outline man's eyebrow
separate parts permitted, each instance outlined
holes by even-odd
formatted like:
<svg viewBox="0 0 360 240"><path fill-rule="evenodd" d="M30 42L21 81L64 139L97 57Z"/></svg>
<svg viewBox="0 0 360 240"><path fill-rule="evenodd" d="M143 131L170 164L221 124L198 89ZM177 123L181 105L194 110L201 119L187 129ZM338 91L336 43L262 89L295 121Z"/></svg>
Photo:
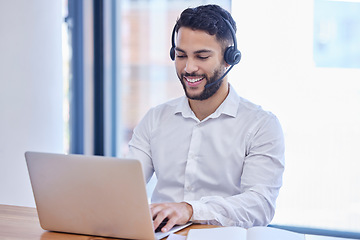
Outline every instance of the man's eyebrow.
<svg viewBox="0 0 360 240"><path fill-rule="evenodd" d="M196 54L207 53L211 53L214 51L206 49L200 49L202 50L198 50L193 53ZM185 51L177 47L176 46L175 50L183 53L187 53Z"/></svg>
<svg viewBox="0 0 360 240"><path fill-rule="evenodd" d="M194 52L196 54L207 53L211 53L214 51L206 49L201 49L203 50L199 50Z"/></svg>
<svg viewBox="0 0 360 240"><path fill-rule="evenodd" d="M185 51L177 47L175 47L175 50L180 52L185 53Z"/></svg>

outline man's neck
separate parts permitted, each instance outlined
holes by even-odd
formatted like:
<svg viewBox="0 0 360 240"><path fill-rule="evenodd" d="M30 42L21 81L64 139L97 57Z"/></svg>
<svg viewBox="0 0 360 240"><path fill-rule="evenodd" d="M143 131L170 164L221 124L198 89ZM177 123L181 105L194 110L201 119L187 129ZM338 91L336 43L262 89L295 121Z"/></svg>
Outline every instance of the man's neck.
<svg viewBox="0 0 360 240"><path fill-rule="evenodd" d="M229 84L225 81L224 81L216 93L208 99L200 101L201 100L193 100L189 99L189 103L190 107L196 116L200 121L204 120L206 118L216 111L216 110L222 103L226 98L229 92Z"/></svg>

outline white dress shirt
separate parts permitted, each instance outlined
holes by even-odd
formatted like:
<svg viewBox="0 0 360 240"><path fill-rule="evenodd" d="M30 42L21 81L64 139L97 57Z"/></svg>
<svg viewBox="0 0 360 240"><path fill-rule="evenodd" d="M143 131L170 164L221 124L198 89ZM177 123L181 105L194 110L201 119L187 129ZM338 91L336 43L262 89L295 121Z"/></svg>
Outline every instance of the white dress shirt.
<svg viewBox="0 0 360 240"><path fill-rule="evenodd" d="M155 172L158 180L152 196L152 202L179 202L184 201L192 205L193 209L192 221L198 222L216 224L227 226L239 226L247 228L260 225L267 225L274 216L275 208L275 202L282 184L282 176L284 169L284 142L282 130L278 119L271 113L265 111L260 107L238 96L230 84L230 90L228 96L215 112L200 122L189 106L188 99L184 96L168 102L151 109L134 130L133 136L129 144L130 149L128 157L141 160L147 182Z"/></svg>

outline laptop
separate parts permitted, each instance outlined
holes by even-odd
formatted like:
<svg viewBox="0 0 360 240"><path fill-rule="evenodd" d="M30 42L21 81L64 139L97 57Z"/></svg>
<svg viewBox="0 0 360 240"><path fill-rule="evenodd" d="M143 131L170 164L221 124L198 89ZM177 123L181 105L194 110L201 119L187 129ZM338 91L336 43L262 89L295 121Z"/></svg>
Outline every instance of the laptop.
<svg viewBox="0 0 360 240"><path fill-rule="evenodd" d="M26 152L25 156L38 214L41 227L45 230L52 231L116 238L153 240L163 238L191 224L176 226L170 231L165 233L159 232L155 233L154 230L146 192L146 186L140 161L134 160L109 157L73 155L33 152Z"/></svg>

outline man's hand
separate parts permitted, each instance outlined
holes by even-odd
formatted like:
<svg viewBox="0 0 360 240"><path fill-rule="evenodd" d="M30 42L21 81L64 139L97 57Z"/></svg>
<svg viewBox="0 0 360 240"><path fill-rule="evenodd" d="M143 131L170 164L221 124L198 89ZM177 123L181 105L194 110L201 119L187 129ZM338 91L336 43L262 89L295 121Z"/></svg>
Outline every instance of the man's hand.
<svg viewBox="0 0 360 240"><path fill-rule="evenodd" d="M183 202L179 202L181 203L155 203L150 205L150 208L153 220L154 229L155 229L159 226L161 222L167 218L167 223L161 230L162 232L166 232L170 230L175 224L181 225L186 223L191 219L193 212L192 206L190 204Z"/></svg>

